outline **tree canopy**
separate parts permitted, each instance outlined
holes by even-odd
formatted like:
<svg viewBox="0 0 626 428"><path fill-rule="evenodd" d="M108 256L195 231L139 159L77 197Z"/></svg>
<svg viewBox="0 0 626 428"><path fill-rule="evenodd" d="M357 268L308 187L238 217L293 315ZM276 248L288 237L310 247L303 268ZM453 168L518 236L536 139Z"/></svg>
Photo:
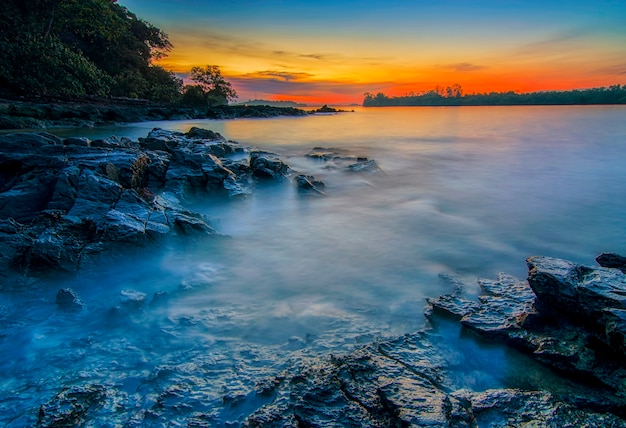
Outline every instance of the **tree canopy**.
<svg viewBox="0 0 626 428"><path fill-rule="evenodd" d="M172 73L152 63L165 55L172 47L167 34L137 16L113 0L4 0L0 12L0 88L6 91L27 95L75 96L92 95L107 95L137 97L160 101L172 101L181 95L182 81Z"/></svg>
<svg viewBox="0 0 626 428"><path fill-rule="evenodd" d="M189 104L215 106L228 104L228 102L237 100L237 95L231 84L224 79L218 66L214 65L208 65L205 67L192 67L191 72L190 79L197 84L193 85L186 85L183 91L183 102Z"/></svg>

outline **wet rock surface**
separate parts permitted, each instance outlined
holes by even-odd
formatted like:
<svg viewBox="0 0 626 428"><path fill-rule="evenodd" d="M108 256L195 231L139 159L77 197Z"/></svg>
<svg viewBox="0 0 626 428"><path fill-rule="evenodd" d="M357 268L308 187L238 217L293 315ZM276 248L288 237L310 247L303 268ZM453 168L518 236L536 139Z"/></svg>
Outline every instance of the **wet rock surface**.
<svg viewBox="0 0 626 428"><path fill-rule="evenodd" d="M592 394L577 399L577 404L587 408L608 410L622 417L626 416L626 356L624 352L624 295L626 291L626 276L620 269L583 266L564 260L546 257L530 257L527 261L529 272L527 281L518 280L502 273L497 280L479 280L483 293L477 302L464 298L460 292L429 300L431 311L444 313L458 318L463 326L484 337L510 345L530 355L538 361L572 378L603 388L607 393L599 396Z"/></svg>
<svg viewBox="0 0 626 428"><path fill-rule="evenodd" d="M457 389L448 377L446 363L432 344L443 338L428 332L420 332L389 341L367 346L340 357L331 357L284 376L275 378L271 392L273 402L256 411L245 422L245 426L366 426L377 427L400 426L470 427L567 426L601 426L626 427L626 421L610 411L615 409L593 403L589 396L579 402L573 397L557 396L547 391L505 388L476 391ZM597 394L594 399L602 400L603 395Z"/></svg>
<svg viewBox="0 0 626 428"><path fill-rule="evenodd" d="M310 152L306 154L307 158L324 162L327 169L337 169L354 173L381 173L382 170L375 160L362 156L356 156L343 149L337 148L314 147Z"/></svg>
<svg viewBox="0 0 626 428"><path fill-rule="evenodd" d="M191 238L218 234L205 216L184 207L189 201L207 196L232 198L245 197L250 194L257 180L276 180L288 177L292 172L287 164L272 153L249 149L210 130L192 128L186 133L156 129L137 141L114 137L92 141L86 138L61 138L45 133L12 134L0 135L0 242L4 250L0 258L0 277L52 271L76 272L92 263L95 256L127 247L148 246L162 243L171 237Z"/></svg>

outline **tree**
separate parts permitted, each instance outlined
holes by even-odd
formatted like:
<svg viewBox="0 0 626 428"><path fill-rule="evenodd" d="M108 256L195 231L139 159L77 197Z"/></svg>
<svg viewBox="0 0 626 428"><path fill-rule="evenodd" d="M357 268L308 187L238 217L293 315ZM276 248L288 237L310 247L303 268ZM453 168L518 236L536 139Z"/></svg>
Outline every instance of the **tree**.
<svg viewBox="0 0 626 428"><path fill-rule="evenodd" d="M224 79L218 66L214 65L208 65L205 67L192 67L190 78L201 88L205 95L206 100L209 106L224 105L231 101L235 101L238 97L231 84Z"/></svg>
<svg viewBox="0 0 626 428"><path fill-rule="evenodd" d="M457 83L450 86L449 85L446 89L446 97L449 98L461 98L463 95L463 89L461 85Z"/></svg>
<svg viewBox="0 0 626 428"><path fill-rule="evenodd" d="M112 79L82 55L71 50L57 40L48 38L36 37L27 35L10 43L0 42L0 49L2 53L2 64L0 64L0 86L15 93L54 96L106 95L112 83Z"/></svg>
<svg viewBox="0 0 626 428"><path fill-rule="evenodd" d="M207 100L206 95L203 89L200 85L185 85L183 89L182 99L182 103L186 105L195 106L207 106Z"/></svg>

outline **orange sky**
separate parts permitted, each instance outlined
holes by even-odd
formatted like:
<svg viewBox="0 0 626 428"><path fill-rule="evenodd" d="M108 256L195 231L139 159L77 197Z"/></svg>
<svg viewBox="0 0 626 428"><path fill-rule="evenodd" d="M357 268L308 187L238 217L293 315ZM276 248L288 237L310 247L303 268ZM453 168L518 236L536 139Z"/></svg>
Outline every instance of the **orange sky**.
<svg viewBox="0 0 626 428"><path fill-rule="evenodd" d="M419 0L380 2L318 0L314 2L270 0L263 1L239 0L218 3L195 0L123 0L119 3L168 33L175 49L160 64L184 77L194 65L219 65L222 72L238 92L240 101L256 98L276 100L290 100L312 104L338 104L361 103L365 92L383 92L391 96L433 89L437 84L444 87L457 83L462 85L465 92L564 90L626 83L626 2L608 0L547 2L515 0L488 1L444 0L437 2Z"/></svg>

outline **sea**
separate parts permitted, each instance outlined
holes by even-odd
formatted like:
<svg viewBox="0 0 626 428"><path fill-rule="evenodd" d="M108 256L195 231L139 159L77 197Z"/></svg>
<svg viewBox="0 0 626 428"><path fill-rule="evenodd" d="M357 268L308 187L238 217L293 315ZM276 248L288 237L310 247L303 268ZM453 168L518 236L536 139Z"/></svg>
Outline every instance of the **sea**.
<svg viewBox="0 0 626 428"><path fill-rule="evenodd" d="M275 153L295 170L325 182L323 193L301 193L290 179L258 184L247 199L203 198L191 202L194 209L206 214L222 237L136 252L77 277L26 279L22 287L0 287L0 425L11 427L35 425L40 407L67 388L98 384L109 391L107 405L91 410L89 426L144 426L147 413L164 414L170 426L182 426L199 413L218 426L240 423L264 402L253 393L261 382L315 360L426 328L442 336L441 351L449 362L455 387L477 390L499 387L532 387L558 384L558 378L515 351L476 339L448 320L433 324L423 316L427 300L461 287L469 299L479 295L478 278L495 278L502 271L524 280L527 274L526 257L538 255L557 257L592 266L600 252L626 253L626 106L466 106L462 107L346 107L344 113L258 119L161 121L92 128L45 130L61 136L83 136L93 139L112 136L145 137L153 127L185 132L193 126L210 129L242 144ZM305 156L315 147L376 161L377 170L349 172L340 161L322 161ZM131 292L168 296L166 304L150 305L130 313L120 311L121 294ZM58 289L72 287L86 306L77 314L58 313L54 300Z"/></svg>

